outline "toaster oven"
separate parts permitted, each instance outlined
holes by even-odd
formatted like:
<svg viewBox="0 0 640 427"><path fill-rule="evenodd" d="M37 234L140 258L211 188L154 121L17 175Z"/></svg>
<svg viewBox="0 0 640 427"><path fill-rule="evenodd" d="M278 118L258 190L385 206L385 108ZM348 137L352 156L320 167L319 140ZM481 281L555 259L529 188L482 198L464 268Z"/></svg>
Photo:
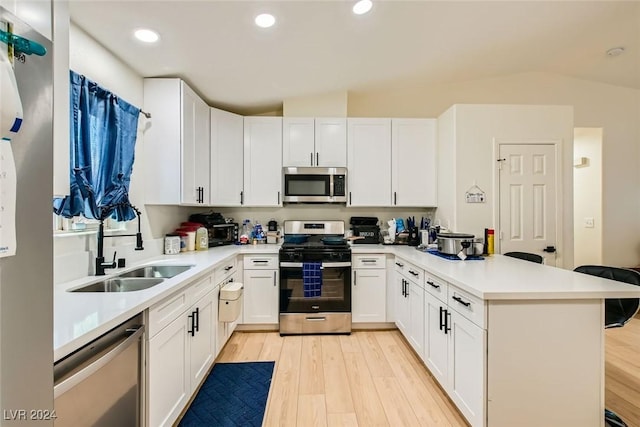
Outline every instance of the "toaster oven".
<svg viewBox="0 0 640 427"><path fill-rule="evenodd" d="M208 246L212 247L235 244L238 242L239 234L239 227L237 223L228 223L221 214L213 212L209 213L193 214L189 216L189 221L192 222L201 224L208 230Z"/></svg>

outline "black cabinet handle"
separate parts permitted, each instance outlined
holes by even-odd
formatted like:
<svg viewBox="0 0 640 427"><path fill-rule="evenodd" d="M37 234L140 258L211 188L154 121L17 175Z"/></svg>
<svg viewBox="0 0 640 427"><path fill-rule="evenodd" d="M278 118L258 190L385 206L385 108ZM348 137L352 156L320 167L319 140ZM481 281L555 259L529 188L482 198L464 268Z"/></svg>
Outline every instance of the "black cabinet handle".
<svg viewBox="0 0 640 427"><path fill-rule="evenodd" d="M310 166L314 166L313 163L313 152L310 152Z"/></svg>
<svg viewBox="0 0 640 427"><path fill-rule="evenodd" d="M196 307L194 314L194 320L195 318L194 327L195 332L199 331L199 307Z"/></svg>
<svg viewBox="0 0 640 427"><path fill-rule="evenodd" d="M234 267L231 265L229 266L227 266L223 269L226 271L228 271L232 269Z"/></svg>
<svg viewBox="0 0 640 427"><path fill-rule="evenodd" d="M316 166L319 166L319 155L317 151L316 154Z"/></svg>
<svg viewBox="0 0 640 427"><path fill-rule="evenodd" d="M449 331L451 331L451 326L450 328L449 322L451 315L447 309L445 309L444 312L445 316L444 317L445 322L444 323L444 330L445 334L448 334Z"/></svg>
<svg viewBox="0 0 640 427"><path fill-rule="evenodd" d="M195 312L192 312L188 317L191 321L191 330L186 331L193 337L195 334Z"/></svg>
<svg viewBox="0 0 640 427"><path fill-rule="evenodd" d="M439 330L441 330L442 331L444 326L443 315L445 310L444 310L442 306L440 306L439 309Z"/></svg>
<svg viewBox="0 0 640 427"><path fill-rule="evenodd" d="M400 279L402 280L402 295L404 298L405 294L405 281L404 279Z"/></svg>
<svg viewBox="0 0 640 427"><path fill-rule="evenodd" d="M392 204L397 205L397 194L394 190L394 203Z"/></svg>
<svg viewBox="0 0 640 427"><path fill-rule="evenodd" d="M412 271L414 270L409 270L409 273L416 277L419 276L419 273Z"/></svg>
<svg viewBox="0 0 640 427"><path fill-rule="evenodd" d="M409 295L409 286L410 282L409 281L405 281L405 297L408 297Z"/></svg>
<svg viewBox="0 0 640 427"><path fill-rule="evenodd" d="M351 206L352 202L352 194L350 190L349 195L349 203Z"/></svg>
<svg viewBox="0 0 640 427"><path fill-rule="evenodd" d="M395 265L396 265L402 268L403 266L404 268L404 264L396 262L395 261Z"/></svg>
<svg viewBox="0 0 640 427"><path fill-rule="evenodd" d="M471 302L464 301L462 298L455 296L453 296L452 299L465 306L465 307L469 307L471 304Z"/></svg>
<svg viewBox="0 0 640 427"><path fill-rule="evenodd" d="M278 285L277 284L276 282L277 282L276 278L277 274L275 270L273 273L273 281L274 287Z"/></svg>
<svg viewBox="0 0 640 427"><path fill-rule="evenodd" d="M278 191L277 194L277 203L279 206L280 202L280 191Z"/></svg>
<svg viewBox="0 0 640 427"><path fill-rule="evenodd" d="M354 286L357 286L357 271L354 270L353 273L354 283L353 281Z"/></svg>
<svg viewBox="0 0 640 427"><path fill-rule="evenodd" d="M436 284L432 281L427 281L426 283L433 287L433 288L438 289L440 288L440 285Z"/></svg>
<svg viewBox="0 0 640 427"><path fill-rule="evenodd" d="M240 194L240 203L242 206L244 202L243 195L244 197L243 192L243 191L241 191Z"/></svg>

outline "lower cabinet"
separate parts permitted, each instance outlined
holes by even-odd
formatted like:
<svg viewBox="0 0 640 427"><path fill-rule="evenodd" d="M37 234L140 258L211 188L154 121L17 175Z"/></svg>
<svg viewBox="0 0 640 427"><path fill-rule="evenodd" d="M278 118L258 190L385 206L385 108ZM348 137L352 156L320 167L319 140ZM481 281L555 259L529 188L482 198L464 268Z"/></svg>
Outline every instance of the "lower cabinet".
<svg viewBox="0 0 640 427"><path fill-rule="evenodd" d="M352 273L352 322L363 323L386 322L386 258L384 254L373 254L369 255L361 254L353 255L352 264L354 267Z"/></svg>
<svg viewBox="0 0 640 427"><path fill-rule="evenodd" d="M176 294L155 305L149 309L149 335L147 361L147 379L146 384L148 408L148 423L152 426L171 426L180 414L195 389L200 383L214 360L216 348L215 344L214 307L217 301L211 275ZM164 326L169 320L168 313L175 313L178 311L174 319ZM200 295L206 291L205 296Z"/></svg>
<svg viewBox="0 0 640 427"><path fill-rule="evenodd" d="M485 400L486 330L468 319L477 319L482 325L483 302L467 295L463 295L457 288L433 277L426 277L426 283L424 321L425 331L424 362L428 368L472 426L484 426L486 422Z"/></svg>
<svg viewBox="0 0 640 427"><path fill-rule="evenodd" d="M396 257L396 291L395 300L396 324L413 348L422 358L424 354L424 289L422 284L424 271L409 263Z"/></svg>
<svg viewBox="0 0 640 427"><path fill-rule="evenodd" d="M243 279L244 289L243 314L244 324L277 324L279 321L279 282L278 259L278 255L245 255L244 260L244 272Z"/></svg>

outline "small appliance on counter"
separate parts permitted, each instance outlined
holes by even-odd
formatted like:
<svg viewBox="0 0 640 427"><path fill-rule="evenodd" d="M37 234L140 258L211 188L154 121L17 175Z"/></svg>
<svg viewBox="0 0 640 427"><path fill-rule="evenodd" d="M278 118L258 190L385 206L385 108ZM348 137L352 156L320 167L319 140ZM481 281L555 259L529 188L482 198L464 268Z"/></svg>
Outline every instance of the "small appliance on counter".
<svg viewBox="0 0 640 427"><path fill-rule="evenodd" d="M350 221L353 237L364 237L359 239L354 239L353 244L376 244L380 243L380 228L378 224L378 217L351 217Z"/></svg>
<svg viewBox="0 0 640 427"><path fill-rule="evenodd" d="M439 233L437 236L437 244L439 253L447 255L456 255L462 258L461 255L466 256L478 256L482 255L483 249L483 242L479 239L474 239L475 236L471 234L447 232L448 233Z"/></svg>
<svg viewBox="0 0 640 427"><path fill-rule="evenodd" d="M223 216L219 213L214 212L200 213L189 215L189 222L201 224L207 229L208 235L208 246L212 247L235 244L238 240L238 232L239 228L237 223L231 222L227 222Z"/></svg>

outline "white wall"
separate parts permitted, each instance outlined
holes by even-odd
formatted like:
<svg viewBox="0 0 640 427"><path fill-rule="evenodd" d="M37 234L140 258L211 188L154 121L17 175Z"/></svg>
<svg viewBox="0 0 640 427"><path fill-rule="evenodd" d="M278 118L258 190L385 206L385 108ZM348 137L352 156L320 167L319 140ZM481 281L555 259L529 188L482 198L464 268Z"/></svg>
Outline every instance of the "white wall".
<svg viewBox="0 0 640 427"><path fill-rule="evenodd" d="M329 93L323 94L285 99L283 103L283 116L312 117L347 117L347 91L338 91Z"/></svg>
<svg viewBox="0 0 640 427"><path fill-rule="evenodd" d="M70 27L69 40L69 67L111 91L131 104L141 107L143 103L143 78L108 51L81 29L72 23ZM161 242L148 238L152 235L148 211L144 204L144 167L143 158L144 130L148 120L142 114L140 118L135 153L136 159L134 163L129 194L132 203L142 210L142 229L145 251L132 251L135 244L135 238L131 237L113 238L105 239L105 257L109 259L115 249L118 253L118 257L125 257L128 261L160 254ZM57 283L92 274L96 245L96 234L54 237L54 278ZM129 221L127 225L127 233L136 232L137 221ZM58 160L55 165L56 169L68 170L68 164L61 165Z"/></svg>
<svg viewBox="0 0 640 427"><path fill-rule="evenodd" d="M498 78L450 84L435 85L419 79L406 79L394 85L365 92L349 92L348 115L366 117L437 117L453 104L509 104L570 105L574 107L574 126L579 127L603 127L603 263L618 266L632 266L640 264L640 188L637 184L640 180L640 90L636 90L546 73L523 73ZM564 220L572 221L573 214Z"/></svg>
<svg viewBox="0 0 640 427"><path fill-rule="evenodd" d="M602 132L602 128L576 128L574 132L574 159L586 158L585 164L575 165L573 169L574 179L574 262L575 266L592 264L597 265L602 264ZM593 228L587 227L585 222L587 218L593 218Z"/></svg>
<svg viewBox="0 0 640 427"><path fill-rule="evenodd" d="M438 209L436 215L442 225L449 225L454 231L483 236L484 228L499 229L498 218L498 183L496 179L496 141L536 142L560 141L558 160L562 166L563 177L559 177L563 184L557 187L558 200L557 207L559 213L568 212L564 217L564 224L557 224L558 235L555 244L558 248L557 263L567 268L573 268L573 227L572 202L573 114L572 107L561 106L505 105L455 105L443 115L438 125L441 137L438 147L442 160L439 164L438 189ZM486 202L470 204L465 202L465 192L475 184L485 192ZM496 241L496 252L500 253L499 241Z"/></svg>

